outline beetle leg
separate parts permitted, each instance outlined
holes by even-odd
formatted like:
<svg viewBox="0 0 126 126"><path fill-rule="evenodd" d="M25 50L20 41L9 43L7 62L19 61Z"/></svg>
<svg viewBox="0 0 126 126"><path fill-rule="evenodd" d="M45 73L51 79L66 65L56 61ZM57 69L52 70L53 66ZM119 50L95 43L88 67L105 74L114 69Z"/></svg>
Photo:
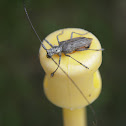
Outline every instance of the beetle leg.
<svg viewBox="0 0 126 126"><path fill-rule="evenodd" d="M87 49L89 48L85 49L85 50L89 50L98 51L104 51L104 49L103 48L99 49Z"/></svg>
<svg viewBox="0 0 126 126"><path fill-rule="evenodd" d="M77 51L82 51L86 50L99 51L103 51L105 49L101 48L103 49L93 49L85 48L81 48L76 50Z"/></svg>
<svg viewBox="0 0 126 126"><path fill-rule="evenodd" d="M53 46L48 40L44 39L52 48ZM41 43L43 43L42 41Z"/></svg>
<svg viewBox="0 0 126 126"><path fill-rule="evenodd" d="M61 58L61 54L59 57L59 62L58 66L55 71L51 73L51 77L53 77L55 72L58 70L60 64Z"/></svg>
<svg viewBox="0 0 126 126"><path fill-rule="evenodd" d="M67 56L71 58L86 68L89 69L89 68L80 62L69 55L65 54L65 56Z"/></svg>
<svg viewBox="0 0 126 126"><path fill-rule="evenodd" d="M72 32L71 35L71 40L73 37L73 33L80 35L85 35L89 33L90 32L87 32L83 34L78 33L74 32Z"/></svg>
<svg viewBox="0 0 126 126"><path fill-rule="evenodd" d="M60 43L59 39L59 35L62 35L64 31L63 29L62 32L57 35L57 37L58 45Z"/></svg>

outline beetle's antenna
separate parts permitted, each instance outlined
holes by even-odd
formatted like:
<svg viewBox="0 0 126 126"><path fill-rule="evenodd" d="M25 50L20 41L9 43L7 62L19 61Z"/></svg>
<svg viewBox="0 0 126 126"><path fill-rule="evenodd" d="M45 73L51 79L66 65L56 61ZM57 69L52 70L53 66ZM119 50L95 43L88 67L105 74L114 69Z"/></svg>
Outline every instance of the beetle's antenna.
<svg viewBox="0 0 126 126"><path fill-rule="evenodd" d="M32 23L28 14L24 0L23 1L24 11L25 11L27 18L33 30L40 42L42 42L34 27Z"/></svg>
<svg viewBox="0 0 126 126"><path fill-rule="evenodd" d="M84 94L81 90L73 80L62 68L63 67L59 67L61 66L51 57L50 57L54 62L62 71L69 79L76 88L77 90L78 88L78 90L83 97L87 102L88 103L91 110L94 116L95 120L95 125L97 125L96 113L95 112L93 108L90 104L90 103ZM32 23L28 14L24 0L23 1L24 11L25 11L27 18L34 32L41 43L43 48L47 51L46 47L44 46L41 40L34 27ZM48 42L49 41L44 40L50 45L51 46Z"/></svg>
<svg viewBox="0 0 126 126"><path fill-rule="evenodd" d="M92 106L91 104L90 106L90 103L84 94L81 90L73 80L62 68L63 67L59 67L61 66L51 57L51 58L54 62L62 71L69 79L76 88L77 90L78 88L78 90L83 97L87 102L88 103L91 110L94 116L95 120L94 125L97 126L97 120L95 111Z"/></svg>

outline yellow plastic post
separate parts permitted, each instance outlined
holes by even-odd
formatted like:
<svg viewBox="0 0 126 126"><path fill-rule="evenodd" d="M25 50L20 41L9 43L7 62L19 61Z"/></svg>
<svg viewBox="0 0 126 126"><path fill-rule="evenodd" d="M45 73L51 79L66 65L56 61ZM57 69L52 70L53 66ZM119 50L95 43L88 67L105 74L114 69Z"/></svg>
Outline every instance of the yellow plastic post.
<svg viewBox="0 0 126 126"><path fill-rule="evenodd" d="M101 91L101 78L98 69L101 64L102 60L102 52L100 51L94 51L90 50L82 51L77 51L71 54L70 55L88 67L89 69L86 68L81 65L69 57L67 57L63 54L62 54L60 67L67 73L74 82L75 84L66 76L60 68L57 71L54 76L55 77L51 77L50 75L57 67L57 65L50 59L46 57L46 52L41 45L40 50L40 62L42 66L46 73L46 75L44 81L44 91L48 99L54 104L59 107L63 108L64 124L64 126L86 126L86 118L85 109L84 107L93 102L99 95ZM57 39L56 36L63 31L64 31L62 35L58 36L60 41L64 41L70 39L71 33L74 32L82 34L86 33L87 31L82 29L76 28L68 28L66 29L62 29L52 33L48 36L45 38L53 45L58 45ZM89 33L83 36L77 34L73 34L73 38L78 37L84 37L91 38L93 39L91 45L90 44L90 49L101 49L101 46L98 40L93 34L89 32ZM53 57L56 62L58 63L59 57L60 56L54 55ZM43 43L46 47L47 49L52 48L44 41ZM76 88L77 86L81 91L81 92Z"/></svg>
<svg viewBox="0 0 126 126"><path fill-rule="evenodd" d="M63 114L64 126L86 126L87 124L86 109L87 108L82 108L73 110L67 109L64 108L63 110Z"/></svg>

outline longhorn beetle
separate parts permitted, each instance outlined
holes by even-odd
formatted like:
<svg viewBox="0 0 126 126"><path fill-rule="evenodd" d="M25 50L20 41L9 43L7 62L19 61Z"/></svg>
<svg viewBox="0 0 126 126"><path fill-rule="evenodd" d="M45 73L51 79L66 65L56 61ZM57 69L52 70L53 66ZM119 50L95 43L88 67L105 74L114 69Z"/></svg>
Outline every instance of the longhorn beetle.
<svg viewBox="0 0 126 126"><path fill-rule="evenodd" d="M47 54L47 58L48 58L52 59L57 66L56 70L55 71L51 73L52 78L53 77L55 72L56 72L59 67L62 71L69 79L78 90L83 97L87 102L88 103L91 110L94 116L96 123L95 121L95 125L97 125L97 121L95 112L93 108L90 104L90 103L84 94L81 90L73 80L60 66L61 57L61 53L64 53L66 57L67 56L71 58L86 68L89 69L88 67L77 60L69 55L69 53L72 53L74 51L81 51L88 50L101 51L105 50L103 48L101 49L89 49L89 48L91 44L92 38L80 37L73 38L73 34L84 35L88 34L88 32L84 34L76 33L77 32L72 32L71 35L70 39L63 41L60 42L59 39L59 35L62 35L63 33L63 29L61 33L57 35L57 40L59 45L57 46L53 46L49 41L45 39L42 41L41 40L34 27L31 21L26 8L24 0L23 0L24 10L26 14L28 20L31 26L37 37L41 43L41 46L46 50ZM56 54L57 54L59 57L59 63L58 63L51 57ZM50 46L52 48L48 49L46 48L43 43L43 41L46 41Z"/></svg>
<svg viewBox="0 0 126 126"><path fill-rule="evenodd" d="M79 51L90 50L99 51L104 49L89 49L92 39L92 38L81 37L73 38L73 33L81 35L84 35L88 33L88 32L84 34L82 34L74 32L71 33L71 38L65 41L61 41L60 43L58 36L63 34L63 30L62 33L58 34L57 36L57 40L59 45L57 46L53 46L50 42L45 39L44 39L51 47L50 49L46 49L46 48L43 44L43 42L41 42L43 48L46 50L47 54L47 58L53 58L51 57L55 54L59 55L59 62L58 66L55 71L51 73L51 76L54 76L54 74L57 70L59 67L61 59L61 53L64 53L66 57L67 56L71 58L86 68L89 69L89 68L80 62L78 61L74 58L67 54L74 52L72 51Z"/></svg>

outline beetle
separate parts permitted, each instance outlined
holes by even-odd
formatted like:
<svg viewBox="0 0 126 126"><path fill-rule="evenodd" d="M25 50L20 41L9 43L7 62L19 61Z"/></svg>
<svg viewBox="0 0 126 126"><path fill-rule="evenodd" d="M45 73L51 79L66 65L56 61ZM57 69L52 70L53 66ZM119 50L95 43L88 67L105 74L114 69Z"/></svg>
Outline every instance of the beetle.
<svg viewBox="0 0 126 126"><path fill-rule="evenodd" d="M89 49L89 48L91 44L92 38L80 37L73 38L73 34L85 35L89 33L89 32L84 33L86 34L75 33L77 32L72 32L71 35L70 39L63 41L60 42L59 39L59 35L62 35L63 34L63 29L62 32L62 33L58 34L57 36L57 40L59 45L57 46L53 46L48 40L44 39L51 47L50 49L46 49L46 48L43 44L43 42L41 42L42 47L46 50L47 54L47 58L52 58L53 55L57 54L59 57L59 62L58 66L55 71L51 73L52 78L53 77L55 72L56 72L59 67L61 60L61 53L64 53L66 57L67 56L71 58L86 68L89 69L88 67L77 60L71 56L69 54L75 51L79 51L90 50L99 51L104 49Z"/></svg>

